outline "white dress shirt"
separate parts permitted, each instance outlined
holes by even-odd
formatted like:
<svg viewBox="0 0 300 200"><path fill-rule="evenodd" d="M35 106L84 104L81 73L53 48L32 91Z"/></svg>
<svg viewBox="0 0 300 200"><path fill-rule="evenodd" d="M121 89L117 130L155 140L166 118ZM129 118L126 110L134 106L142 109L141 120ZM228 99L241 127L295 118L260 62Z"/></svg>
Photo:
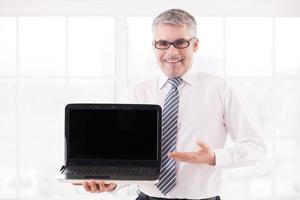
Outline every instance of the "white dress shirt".
<svg viewBox="0 0 300 200"><path fill-rule="evenodd" d="M246 111L238 95L226 81L219 77L206 74L193 72L190 70L181 77L184 81L178 86L179 96L178 126L177 147L177 151L182 152L187 152L196 151L197 147L197 140L200 139L206 143L214 150L216 158L216 165L212 166L205 164L193 164L182 162L176 162L176 185L165 197L154 184L143 185L139 185L140 191L152 197L179 198L198 199L221 195L222 187L222 178L221 173L224 168L230 168L253 164L265 158L266 154L266 148L262 139L259 135L259 131ZM159 78L141 82L129 88L125 95L125 101L129 103L152 104L158 104L163 108L165 97L172 86L167 81L167 77L162 74ZM229 134L234 142L232 146L228 147L224 147L226 138Z"/></svg>

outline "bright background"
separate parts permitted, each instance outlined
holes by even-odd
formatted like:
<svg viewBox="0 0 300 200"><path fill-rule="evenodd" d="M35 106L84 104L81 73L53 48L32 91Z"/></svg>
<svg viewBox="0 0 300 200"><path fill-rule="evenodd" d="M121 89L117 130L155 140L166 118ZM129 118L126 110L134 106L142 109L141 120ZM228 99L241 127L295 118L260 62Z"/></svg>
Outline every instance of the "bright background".
<svg viewBox="0 0 300 200"><path fill-rule="evenodd" d="M125 88L136 81L157 75L159 70L155 63L151 43L151 22L154 16L167 9L175 7L186 9L197 17L200 48L195 57L194 70L201 71L226 77L236 86L260 122L269 153L266 162L256 166L225 171L224 200L293 200L300 199L300 160L300 107L300 5L297 1L289 0L260 1L214 0L167 1L119 0L86 1L80 0L69 1L65 0L0 0L0 186L0 200L37 199L53 200L70 199L134 199L136 195L136 187L132 186L121 190L113 194L88 194L80 187L59 183L54 178L63 162L64 106L71 102L118 102Z"/></svg>

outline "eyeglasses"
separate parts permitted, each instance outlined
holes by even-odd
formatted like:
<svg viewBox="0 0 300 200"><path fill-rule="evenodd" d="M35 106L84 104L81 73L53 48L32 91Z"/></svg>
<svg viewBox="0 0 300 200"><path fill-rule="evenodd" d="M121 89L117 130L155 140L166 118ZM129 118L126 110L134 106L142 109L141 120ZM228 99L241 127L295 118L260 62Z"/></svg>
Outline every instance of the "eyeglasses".
<svg viewBox="0 0 300 200"><path fill-rule="evenodd" d="M175 40L174 42L169 42L165 40L153 41L153 46L154 44L155 48L162 50L166 50L167 49L172 45L176 48L178 49L182 49L186 48L190 45L190 41L197 38L193 37L192 38L188 40L182 39Z"/></svg>

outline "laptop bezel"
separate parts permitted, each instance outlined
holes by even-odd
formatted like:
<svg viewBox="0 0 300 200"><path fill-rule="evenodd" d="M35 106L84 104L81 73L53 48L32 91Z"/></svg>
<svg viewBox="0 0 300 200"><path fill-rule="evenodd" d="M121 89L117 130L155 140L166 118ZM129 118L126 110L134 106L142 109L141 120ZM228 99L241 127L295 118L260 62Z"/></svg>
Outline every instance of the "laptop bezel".
<svg viewBox="0 0 300 200"><path fill-rule="evenodd" d="M159 105L151 104L73 104L75 103L66 105L65 110L65 166L82 166L86 165L97 166L143 166L160 167L161 163L161 120L162 110ZM71 109L109 109L113 110L117 109L136 110L155 110L157 113L157 151L156 160L117 160L95 159L71 159L69 155L70 149L69 150L70 145L69 140L69 118Z"/></svg>

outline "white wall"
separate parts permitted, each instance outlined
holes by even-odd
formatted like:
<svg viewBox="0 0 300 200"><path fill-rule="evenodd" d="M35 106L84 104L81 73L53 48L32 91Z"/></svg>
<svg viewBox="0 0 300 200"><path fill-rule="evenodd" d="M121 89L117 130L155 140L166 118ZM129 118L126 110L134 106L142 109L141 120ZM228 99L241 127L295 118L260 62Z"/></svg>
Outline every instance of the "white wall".
<svg viewBox="0 0 300 200"><path fill-rule="evenodd" d="M135 187L123 190L113 195L87 194L81 188L57 183L54 178L63 160L63 108L67 102L113 102L118 100L125 88L130 84L158 73L158 69L153 58L151 47L151 21L155 15L166 9L176 7L186 9L196 16L199 26L200 49L196 55L194 69L226 77L237 87L261 123L263 135L266 139L269 150L267 161L259 166L227 171L225 178L225 199L270 199L300 199L299 147L300 143L300 109L298 105L300 98L300 60L298 55L300 50L300 2L295 0L253 1L224 0L156 1L135 0L123 1L98 1L94 0L80 1L37 0L31 1L0 0L0 158L5 161L0 164L0 199L100 199L133 199L135 195Z"/></svg>
<svg viewBox="0 0 300 200"><path fill-rule="evenodd" d="M0 3L1 8L0 15L80 15L110 15L112 14L120 16L125 15L155 15L165 9L177 7L187 9L193 14L200 16L209 16L213 15L224 16L299 16L300 2L296 0L214 0L190 0L186 1L178 0L154 0L150 1L142 0L128 0L124 1L118 0L52 0L1 0Z"/></svg>

